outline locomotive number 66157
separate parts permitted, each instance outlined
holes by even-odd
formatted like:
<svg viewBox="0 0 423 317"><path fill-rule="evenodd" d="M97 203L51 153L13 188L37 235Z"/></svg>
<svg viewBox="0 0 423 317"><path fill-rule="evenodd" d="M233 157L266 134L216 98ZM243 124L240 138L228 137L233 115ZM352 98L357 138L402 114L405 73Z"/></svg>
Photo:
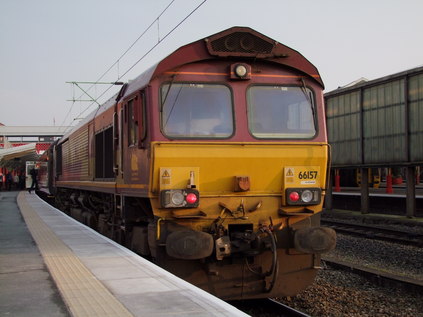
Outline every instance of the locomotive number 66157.
<svg viewBox="0 0 423 317"><path fill-rule="evenodd" d="M132 81L124 85L119 93L90 115L49 150L50 188L58 206L70 215L123 244L190 282L224 299L235 299L294 295L312 283L320 262L320 254L332 249L335 244L335 233L330 229L320 227L320 217L326 185L329 151L327 141L323 97L323 83L316 68L298 52L266 36L246 27L234 27L180 48Z"/></svg>

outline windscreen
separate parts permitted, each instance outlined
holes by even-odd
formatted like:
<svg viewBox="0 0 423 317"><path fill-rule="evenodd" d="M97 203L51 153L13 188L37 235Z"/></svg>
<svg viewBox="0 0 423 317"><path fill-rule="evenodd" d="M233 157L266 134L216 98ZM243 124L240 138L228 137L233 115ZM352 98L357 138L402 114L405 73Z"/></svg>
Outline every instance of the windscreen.
<svg viewBox="0 0 423 317"><path fill-rule="evenodd" d="M165 135L172 138L229 138L233 133L233 112L231 92L227 86L214 84L180 83L163 84L161 90L162 115L161 120L162 130Z"/></svg>
<svg viewBox="0 0 423 317"><path fill-rule="evenodd" d="M314 115L313 95L311 91L304 87L278 86L252 86L247 90L249 127L250 131L253 136L257 138L267 138L290 139L311 138L316 134Z"/></svg>

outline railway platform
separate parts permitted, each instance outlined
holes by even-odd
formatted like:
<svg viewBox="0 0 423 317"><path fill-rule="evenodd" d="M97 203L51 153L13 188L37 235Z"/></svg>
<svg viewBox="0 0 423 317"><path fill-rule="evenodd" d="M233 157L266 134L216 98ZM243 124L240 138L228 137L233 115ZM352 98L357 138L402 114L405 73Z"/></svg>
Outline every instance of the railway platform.
<svg viewBox="0 0 423 317"><path fill-rule="evenodd" d="M339 209L335 209L329 210L325 209L322 214L322 221L326 218L330 218L348 220L353 220L358 221L362 223L374 223L393 224L409 226L422 227L423 229L423 217L417 217L409 218L403 215L374 213L371 212L364 214L362 212L355 210Z"/></svg>
<svg viewBox="0 0 423 317"><path fill-rule="evenodd" d="M339 209L345 210L360 211L364 214L371 213L379 214L383 216L394 215L404 216L409 219L414 218L423 218L423 185L415 185L411 195L408 191L406 184L399 185L395 185L390 192L387 192L386 183L381 183L379 188L368 187L366 192L360 187L341 187L340 191L336 191L335 187L331 187L332 190L327 192L325 203L326 210Z"/></svg>
<svg viewBox="0 0 423 317"><path fill-rule="evenodd" d="M369 187L369 196L372 197L398 198L406 198L406 189L404 185L393 185L393 193L386 193L386 186L387 185L383 184L378 188ZM341 196L361 196L361 187L341 187L339 192L334 189L331 194ZM423 199L423 185L416 185L415 188L415 199Z"/></svg>
<svg viewBox="0 0 423 317"><path fill-rule="evenodd" d="M229 304L165 271L120 245L72 219L43 201L36 195L23 192L0 192L0 316L186 316L248 316Z"/></svg>

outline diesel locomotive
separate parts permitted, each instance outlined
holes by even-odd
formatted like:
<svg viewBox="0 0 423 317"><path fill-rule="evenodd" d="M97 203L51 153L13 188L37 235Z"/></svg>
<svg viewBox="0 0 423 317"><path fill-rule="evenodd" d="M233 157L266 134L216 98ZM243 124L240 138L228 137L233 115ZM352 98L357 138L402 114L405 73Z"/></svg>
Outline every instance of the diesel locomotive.
<svg viewBox="0 0 423 317"><path fill-rule="evenodd" d="M119 93L92 113L48 150L49 187L58 207L76 219L124 245L189 282L223 299L241 299L294 295L312 283L320 265L320 255L334 248L337 239L333 230L319 225L328 174L330 151L327 139L322 91L324 86L317 69L298 52L260 33L245 27L234 27L180 48L133 80L123 85Z"/></svg>

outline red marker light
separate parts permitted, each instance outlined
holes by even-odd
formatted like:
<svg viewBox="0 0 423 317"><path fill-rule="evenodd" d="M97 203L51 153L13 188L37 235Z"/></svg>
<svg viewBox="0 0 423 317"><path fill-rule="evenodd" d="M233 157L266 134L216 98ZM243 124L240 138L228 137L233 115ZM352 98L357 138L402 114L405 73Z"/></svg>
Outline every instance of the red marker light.
<svg viewBox="0 0 423 317"><path fill-rule="evenodd" d="M196 203L197 199L197 196L193 193L189 193L186 197L186 202L190 204L192 204Z"/></svg>
<svg viewBox="0 0 423 317"><path fill-rule="evenodd" d="M289 196L290 201L295 202L297 202L300 198L300 196L298 192L291 192Z"/></svg>

